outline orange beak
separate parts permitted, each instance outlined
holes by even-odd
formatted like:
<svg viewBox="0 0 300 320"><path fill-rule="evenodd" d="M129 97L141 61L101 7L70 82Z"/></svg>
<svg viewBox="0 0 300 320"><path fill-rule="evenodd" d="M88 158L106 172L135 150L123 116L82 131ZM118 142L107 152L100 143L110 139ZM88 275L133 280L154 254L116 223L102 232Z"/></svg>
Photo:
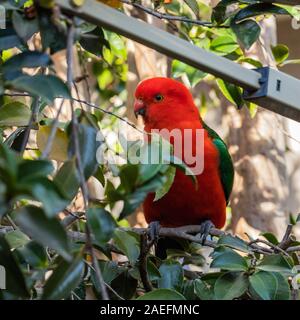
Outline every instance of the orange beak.
<svg viewBox="0 0 300 320"><path fill-rule="evenodd" d="M139 99L136 99L134 105L134 111L136 118L138 115L145 116L146 110L146 106L143 100Z"/></svg>

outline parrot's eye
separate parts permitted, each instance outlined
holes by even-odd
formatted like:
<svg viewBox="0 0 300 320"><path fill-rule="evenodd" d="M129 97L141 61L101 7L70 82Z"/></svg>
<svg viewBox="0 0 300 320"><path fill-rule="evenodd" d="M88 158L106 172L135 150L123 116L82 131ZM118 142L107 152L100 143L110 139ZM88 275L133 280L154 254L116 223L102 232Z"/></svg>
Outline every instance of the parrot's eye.
<svg viewBox="0 0 300 320"><path fill-rule="evenodd" d="M163 95L159 94L157 94L157 96L156 94L154 98L156 102L159 102L163 100Z"/></svg>

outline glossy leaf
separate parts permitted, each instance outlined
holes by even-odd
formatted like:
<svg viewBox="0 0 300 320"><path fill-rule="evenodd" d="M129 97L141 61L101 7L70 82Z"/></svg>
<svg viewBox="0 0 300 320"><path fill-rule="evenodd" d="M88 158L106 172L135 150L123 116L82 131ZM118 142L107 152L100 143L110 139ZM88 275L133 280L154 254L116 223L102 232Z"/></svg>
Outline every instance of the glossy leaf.
<svg viewBox="0 0 300 320"><path fill-rule="evenodd" d="M220 254L215 258L211 264L212 269L213 268L218 268L226 270L235 271L245 271L248 269L248 265L246 260L240 255L234 251L228 252L228 251L221 254Z"/></svg>
<svg viewBox="0 0 300 320"><path fill-rule="evenodd" d="M66 84L62 80L55 76L51 75L35 75L33 76L23 75L13 80L8 82L8 85L16 90L28 92L30 94L40 97L46 101L47 103L52 104L56 97L63 97L70 100L71 96Z"/></svg>
<svg viewBox="0 0 300 320"><path fill-rule="evenodd" d="M160 267L159 270L161 277L158 281L158 287L160 288L173 289L180 291L183 284L183 270L180 264L177 262L170 260L166 260L168 261L163 262Z"/></svg>
<svg viewBox="0 0 300 320"><path fill-rule="evenodd" d="M20 102L16 101L14 101L3 105L0 109L0 126L27 126L31 117L31 112L29 108L24 104Z"/></svg>
<svg viewBox="0 0 300 320"><path fill-rule="evenodd" d="M232 29L241 43L246 49L250 49L250 48L254 42L258 39L261 31L260 27L255 21L251 20L244 20L244 21L237 23L232 23L231 26Z"/></svg>
<svg viewBox="0 0 300 320"><path fill-rule="evenodd" d="M17 213L16 221L20 227L23 232L24 232L39 243L46 247L49 247L55 250L63 257L67 260L70 260L72 256L69 251L69 245L68 241L67 236L62 226L59 221L55 218L48 218L45 214L42 209L32 206L29 206L18 209Z"/></svg>
<svg viewBox="0 0 300 320"><path fill-rule="evenodd" d="M43 294L42 299L51 300L58 300L63 299L69 296L70 292L76 288L80 281L83 275L84 263L80 256L70 263L66 261L61 261L48 280L45 285Z"/></svg>
<svg viewBox="0 0 300 320"><path fill-rule="evenodd" d="M290 291L288 281L284 277L284 276L277 272L260 271L255 273L249 277L250 285L250 292L254 293L254 299L257 295L261 300L289 300L290 296Z"/></svg>
<svg viewBox="0 0 300 320"><path fill-rule="evenodd" d="M130 232L125 231L121 230L115 230L114 241L115 245L123 252L125 256L127 256L129 260L132 265L136 262L139 256L140 251L139 242L137 238L137 235Z"/></svg>
<svg viewBox="0 0 300 320"><path fill-rule="evenodd" d="M52 64L52 62L51 58L47 54L36 51L25 51L14 56L6 61L5 62L2 67L4 72L10 72L20 70L23 68L29 68L46 67Z"/></svg>
<svg viewBox="0 0 300 320"><path fill-rule="evenodd" d="M244 273L240 272L229 272L224 274L220 277L217 280L214 287L214 291L216 299L221 300L230 300L241 297L246 291L248 287L248 279L246 275Z"/></svg>
<svg viewBox="0 0 300 320"><path fill-rule="evenodd" d="M92 207L94 208L89 208L86 214L87 216L87 221L94 236L97 244L100 246L104 246L111 238L116 227L116 225L115 221L109 212L102 208Z"/></svg>

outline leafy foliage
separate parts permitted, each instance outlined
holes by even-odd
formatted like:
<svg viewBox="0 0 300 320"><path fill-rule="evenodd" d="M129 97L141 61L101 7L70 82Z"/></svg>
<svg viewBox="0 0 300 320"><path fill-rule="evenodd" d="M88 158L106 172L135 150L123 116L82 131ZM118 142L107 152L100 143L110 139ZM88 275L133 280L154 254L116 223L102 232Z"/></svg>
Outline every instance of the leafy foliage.
<svg viewBox="0 0 300 320"><path fill-rule="evenodd" d="M248 242L225 233L216 240L208 258L202 252L208 248L196 242L180 241L181 249L168 251L167 259L161 260L150 253L146 257L147 276L154 290L145 293L143 280L140 272L141 238L139 232L129 229L128 216L138 208L149 193L155 194L155 201L164 197L171 187L178 169L185 170L185 166L179 166L173 157L169 165L162 156L157 164L122 163L122 139L110 142L109 135L118 125L125 112L127 70L127 52L124 39L118 35L76 18L74 22L75 31L74 46L81 67L86 73L89 69L96 82L92 90L98 94L100 103L92 108L87 108L74 99L74 92L58 74L53 63L56 54L65 54L71 19L53 10L53 1L46 1L32 8L32 1L2 1L7 9L7 28L0 31L0 262L6 269L7 290L0 290L0 299L84 299L89 287L99 300L104 293L97 273L101 272L104 282L112 289L107 291L110 299L170 299L174 300L241 299L291 299L291 279L296 273L294 266L299 264L297 253L288 248L299 244L294 240L284 251L275 248L281 244L272 233L261 234L275 249L269 254L255 251ZM154 8L164 7L166 13L191 18L211 20L211 26L181 22L178 30L197 46L234 61L260 67L261 63L244 55L244 49L249 49L260 35L259 18L269 14L296 14L287 7L255 1L221 0L215 8L210 8L201 1L191 0L180 2L174 0L170 3L158 1ZM189 87L195 87L202 81L212 81L212 76L174 59L172 63L172 75L183 80ZM241 88L217 79L216 95L222 94L240 109L245 105L253 112L253 107L244 102ZM100 181L103 191L102 198L90 198L88 207L82 206L82 188L88 180ZM53 103L65 100L73 106L72 119L53 117ZM281 44L273 48L273 55L279 67L288 62L289 49ZM97 157L100 148L106 155L111 154L120 160L119 164L99 163ZM131 141L124 141L141 155L147 154L145 149ZM203 95L195 101L205 110L207 104L215 105ZM105 2L109 5L120 8L120 1ZM32 15L28 15L28 8L34 9ZM234 3L235 10L226 10ZM27 133L32 133L29 142ZM161 140L156 145L161 148Z"/></svg>

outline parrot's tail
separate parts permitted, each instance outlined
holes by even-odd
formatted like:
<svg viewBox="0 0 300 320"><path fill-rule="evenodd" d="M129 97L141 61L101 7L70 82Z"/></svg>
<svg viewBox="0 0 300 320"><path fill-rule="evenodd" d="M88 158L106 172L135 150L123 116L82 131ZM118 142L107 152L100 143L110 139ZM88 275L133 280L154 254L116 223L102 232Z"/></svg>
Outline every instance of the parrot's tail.
<svg viewBox="0 0 300 320"><path fill-rule="evenodd" d="M180 243L175 239L171 238L161 237L163 238L159 238L155 248L155 255L162 260L165 260L167 257L167 250L182 250L184 249Z"/></svg>

